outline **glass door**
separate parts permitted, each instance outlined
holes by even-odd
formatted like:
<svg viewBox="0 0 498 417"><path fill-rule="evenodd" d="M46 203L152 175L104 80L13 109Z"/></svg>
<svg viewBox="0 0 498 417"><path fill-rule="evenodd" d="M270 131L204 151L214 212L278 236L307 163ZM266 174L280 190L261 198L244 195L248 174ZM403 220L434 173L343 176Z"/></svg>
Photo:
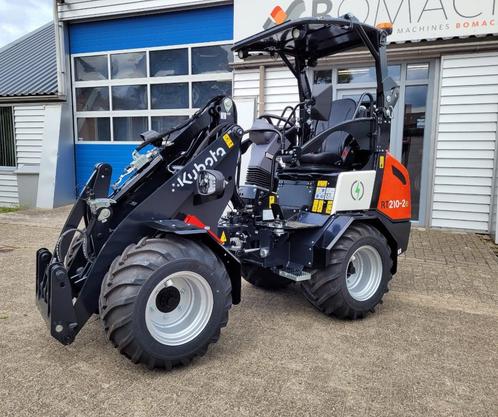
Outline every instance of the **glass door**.
<svg viewBox="0 0 498 417"><path fill-rule="evenodd" d="M417 223L425 224L429 170L429 153L431 134L431 113L428 109L428 104L433 102L433 85L435 66L434 62L419 62L421 63L394 64L389 66L389 75L400 84L400 97L393 115L390 148L390 152L407 167L410 174L412 195L412 220ZM314 72L314 84L329 83L333 85L334 99L351 98L358 100L362 93L369 92L375 97L376 84L375 79L375 71L373 67L348 67L343 66L330 69L318 70Z"/></svg>

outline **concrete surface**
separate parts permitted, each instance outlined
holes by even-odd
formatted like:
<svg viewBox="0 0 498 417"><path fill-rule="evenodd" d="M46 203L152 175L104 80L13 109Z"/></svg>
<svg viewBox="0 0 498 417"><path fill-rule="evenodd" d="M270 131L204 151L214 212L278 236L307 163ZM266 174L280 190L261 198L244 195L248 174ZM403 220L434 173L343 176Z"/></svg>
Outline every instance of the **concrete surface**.
<svg viewBox="0 0 498 417"><path fill-rule="evenodd" d="M34 415L67 416L93 415L234 416L498 416L498 396L498 263L489 243L477 235L436 231L414 231L408 254L401 259L399 272L392 283L392 289L377 312L363 321L345 322L327 318L313 309L295 288L279 292L266 292L244 284L242 304L232 309L229 324L218 343L191 366L166 373L134 365L121 355L105 340L100 323L96 317L84 328L73 345L64 347L51 338L34 304L34 252L40 246L53 246L67 209L44 212L31 211L0 215L0 415Z"/></svg>

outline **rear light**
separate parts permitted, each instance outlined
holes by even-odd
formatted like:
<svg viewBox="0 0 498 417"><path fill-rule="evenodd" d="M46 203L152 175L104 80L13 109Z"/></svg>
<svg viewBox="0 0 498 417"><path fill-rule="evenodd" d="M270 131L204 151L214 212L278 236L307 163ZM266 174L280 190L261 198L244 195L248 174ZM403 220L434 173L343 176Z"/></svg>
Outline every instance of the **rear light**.
<svg viewBox="0 0 498 417"><path fill-rule="evenodd" d="M376 25L377 30L378 29L388 31L392 31L393 27L393 24L390 22L381 22Z"/></svg>

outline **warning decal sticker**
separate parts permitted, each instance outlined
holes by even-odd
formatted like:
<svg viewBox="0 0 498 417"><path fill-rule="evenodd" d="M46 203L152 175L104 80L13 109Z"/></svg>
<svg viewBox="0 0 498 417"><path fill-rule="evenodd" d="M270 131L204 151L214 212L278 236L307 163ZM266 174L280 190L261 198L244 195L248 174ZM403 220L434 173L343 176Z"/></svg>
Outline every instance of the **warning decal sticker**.
<svg viewBox="0 0 498 417"><path fill-rule="evenodd" d="M332 210L333 202L335 195L335 188L329 186L328 180L318 180L311 212L325 214L331 214Z"/></svg>

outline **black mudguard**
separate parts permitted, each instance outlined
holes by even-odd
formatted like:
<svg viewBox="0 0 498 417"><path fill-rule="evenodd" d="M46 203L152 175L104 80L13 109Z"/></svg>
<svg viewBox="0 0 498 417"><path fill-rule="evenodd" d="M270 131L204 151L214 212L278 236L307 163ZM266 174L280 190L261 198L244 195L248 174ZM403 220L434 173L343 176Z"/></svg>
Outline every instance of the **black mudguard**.
<svg viewBox="0 0 498 417"><path fill-rule="evenodd" d="M232 284L232 304L239 304L241 300L241 268L239 260L218 241L216 237L211 234L209 229L197 227L180 220L172 219L174 220L160 220L153 222L149 222L148 226L155 231L178 235L184 237L186 237L200 241L210 248L219 258L222 261L226 268Z"/></svg>
<svg viewBox="0 0 498 417"><path fill-rule="evenodd" d="M393 261L393 275L397 270L397 261L398 255L406 251L408 244L411 227L411 221L404 221L394 222L376 211L371 211L364 213L358 213L333 216L323 229L323 233L314 248L314 265L318 267L323 268L329 265L333 249L335 245L348 228L355 222L361 222L371 224L380 230L386 238L391 248L391 254Z"/></svg>

